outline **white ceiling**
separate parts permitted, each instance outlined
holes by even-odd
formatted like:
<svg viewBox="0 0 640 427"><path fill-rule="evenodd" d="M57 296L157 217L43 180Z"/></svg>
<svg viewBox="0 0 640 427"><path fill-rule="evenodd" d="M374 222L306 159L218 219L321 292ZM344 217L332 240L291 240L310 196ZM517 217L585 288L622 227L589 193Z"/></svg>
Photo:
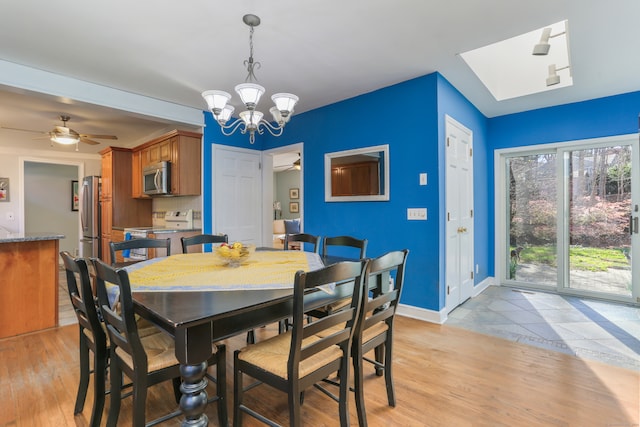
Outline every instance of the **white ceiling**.
<svg viewBox="0 0 640 427"><path fill-rule="evenodd" d="M4 2L0 16L0 59L109 87L204 110L206 106L199 93L212 88L233 92L233 87L245 79L244 61L248 55L248 28L242 22L243 14L256 13L263 21L254 33L254 56L263 66L255 72L259 81L268 90L261 104L266 112L271 93L285 91L299 95L296 114L437 71L448 80L485 115L489 117L640 90L640 58L638 54L640 2L636 0L539 0L532 2L505 0L398 0L341 1L335 0L240 0L236 1L204 0L175 1L151 0L97 2L66 0L49 1L25 0ZM564 20L570 20L570 51L574 86L497 102L480 82L458 54ZM46 131L59 124L58 117L62 112L73 116L68 125L80 133L117 134L119 145L134 146L147 136L180 126L175 123L125 114L119 111L18 91L0 92L0 125ZM47 141L33 142L28 134L0 129L0 143L8 144L28 136L21 144L40 144L37 148L48 148ZM109 141L95 147L83 146L82 151L102 149ZM414 102L423 101L419 93Z"/></svg>

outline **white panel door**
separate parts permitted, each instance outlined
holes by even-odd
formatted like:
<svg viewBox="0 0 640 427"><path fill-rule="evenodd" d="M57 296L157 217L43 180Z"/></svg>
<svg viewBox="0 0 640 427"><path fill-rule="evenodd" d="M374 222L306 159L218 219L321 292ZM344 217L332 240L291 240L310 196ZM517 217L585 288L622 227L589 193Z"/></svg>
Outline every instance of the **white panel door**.
<svg viewBox="0 0 640 427"><path fill-rule="evenodd" d="M214 162L213 182L214 196L214 204L213 208L214 216L214 233L224 233L228 235L230 241L238 241L248 244L261 245L261 194L260 153L250 150L235 149L216 145L213 152Z"/></svg>
<svg viewBox="0 0 640 427"><path fill-rule="evenodd" d="M473 159L472 136L471 131L447 116L445 127L446 136L445 151L446 175L445 179L446 207L446 235L445 248L446 258L445 262L446 268L446 299L445 304L447 313L472 296L474 281L474 256L473 252L474 242L473 211Z"/></svg>

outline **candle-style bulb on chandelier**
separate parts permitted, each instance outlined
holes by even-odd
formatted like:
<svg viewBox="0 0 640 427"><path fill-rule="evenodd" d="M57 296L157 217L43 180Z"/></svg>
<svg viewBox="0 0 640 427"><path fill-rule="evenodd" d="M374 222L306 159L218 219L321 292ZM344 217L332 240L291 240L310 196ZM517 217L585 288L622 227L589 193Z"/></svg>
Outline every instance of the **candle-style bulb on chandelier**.
<svg viewBox="0 0 640 427"><path fill-rule="evenodd" d="M208 90L201 93L207 104L209 109L220 126L222 133L226 136L233 135L238 129L243 134L249 132L249 140L252 145L255 141L255 133L262 134L265 129L272 135L277 137L282 135L284 128L294 111L294 107L299 99L296 95L289 93L275 93L271 98L275 105L270 109L275 125L269 122L263 118L264 114L255 108L266 89L257 83L254 70L262 65L253 59L253 38L254 28L260 24L260 18L252 14L248 14L243 17L243 22L250 27L249 44L249 58L243 62L248 72L245 82L236 86L235 89L246 109L239 114L240 119L234 119L227 126L227 122L231 119L234 108L229 102L232 96L228 93L220 90Z"/></svg>

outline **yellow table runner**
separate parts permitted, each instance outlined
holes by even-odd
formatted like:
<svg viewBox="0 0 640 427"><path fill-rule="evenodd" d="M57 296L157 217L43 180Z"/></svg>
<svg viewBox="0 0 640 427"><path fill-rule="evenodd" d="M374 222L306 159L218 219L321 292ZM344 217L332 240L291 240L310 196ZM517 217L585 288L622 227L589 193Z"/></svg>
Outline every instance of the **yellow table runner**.
<svg viewBox="0 0 640 427"><path fill-rule="evenodd" d="M225 266L218 256L212 253L179 254L126 267L128 268L132 291L187 291L220 290L265 289L292 288L296 271L310 271L323 267L319 254L299 251L256 251L241 266L234 268Z"/></svg>

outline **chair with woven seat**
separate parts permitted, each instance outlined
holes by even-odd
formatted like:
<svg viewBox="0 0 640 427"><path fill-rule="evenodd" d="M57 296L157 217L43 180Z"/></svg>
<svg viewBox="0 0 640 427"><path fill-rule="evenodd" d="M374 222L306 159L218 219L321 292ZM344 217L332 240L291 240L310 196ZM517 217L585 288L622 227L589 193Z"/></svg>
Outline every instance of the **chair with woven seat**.
<svg viewBox="0 0 640 427"><path fill-rule="evenodd" d="M367 426L364 397L363 368L363 361L371 363L375 366L377 376L385 376L386 387L389 406L395 407L395 396L393 384L392 363L393 322L403 286L406 261L409 251L405 250L389 252L377 258L369 260L365 274L365 288L370 296L365 294L356 327L353 340L351 354L354 370L354 388L359 425ZM319 336L323 337L340 330L340 324L332 329L319 332ZM363 356L371 350L375 350L375 360ZM339 386L341 383L331 380L324 380L327 383ZM395 275L392 286L389 278Z"/></svg>
<svg viewBox="0 0 640 427"><path fill-rule="evenodd" d="M111 265L115 267L118 263L116 261L116 252L120 251L136 249L166 249L166 256L170 256L171 250L171 238L164 239L138 238L134 239L117 242L110 242L110 247ZM138 262L140 261L131 261L126 264Z"/></svg>
<svg viewBox="0 0 640 427"><path fill-rule="evenodd" d="M358 250L357 254L360 259L364 259L366 256L366 252L368 241L367 239L360 239L350 236L337 236L333 237L325 237L323 240L323 248L322 253L324 257L330 256L330 247L345 247L354 248ZM339 255L344 256L346 252L341 251Z"/></svg>
<svg viewBox="0 0 640 427"><path fill-rule="evenodd" d="M306 243L311 244L313 249L312 252L319 253L319 242L320 238L317 236L305 233L297 233L295 234L285 234L284 246L284 250L288 250L291 249L290 246L291 243L298 242L303 244ZM304 245L300 248L303 249Z"/></svg>
<svg viewBox="0 0 640 427"><path fill-rule="evenodd" d="M366 257L366 252L368 241L367 239L360 239L350 236L339 236L335 237L325 237L323 240L323 249L322 253L325 260L325 264L330 261L329 247L344 247L353 248L358 250L351 255L363 259ZM344 299L314 310L309 313L310 318L320 318L339 310L348 305L349 299ZM341 255L345 255L344 251Z"/></svg>
<svg viewBox="0 0 640 427"><path fill-rule="evenodd" d="M100 426L105 400L106 386L105 379L109 356L107 344L107 336L99 316L93 294L88 266L83 258L73 258L69 252L63 250L60 254L65 267L67 287L71 303L78 320L79 330L79 344L80 378L74 410L74 416L83 411L86 398L91 372L94 376L94 399L91 416L90 426ZM90 370L89 354L90 350L93 355L93 370Z"/></svg>
<svg viewBox="0 0 640 427"><path fill-rule="evenodd" d="M110 351L111 367L110 371L111 395L107 426L116 426L120 408L121 397L120 390L123 373L133 381L133 423L134 427L154 425L180 415L181 411L177 410L157 420L145 424L145 410L148 387L167 380L173 380L175 402L180 400L180 365L175 356L175 340L166 333L159 333L143 337L140 336L135 319L133 300L128 274L125 269L116 269L97 259L93 260L96 276L96 288L100 307L106 324L110 339ZM222 426L227 424L226 393L226 365L224 345L213 346L214 355L208 361L209 365L216 364L216 396L209 401L217 401L219 422ZM107 294L105 281L119 287L120 314L113 310Z"/></svg>
<svg viewBox="0 0 640 427"><path fill-rule="evenodd" d="M182 250L184 254L188 253L189 246L197 245L210 244L228 243L228 237L226 234L224 235L201 234L196 236L188 237L181 237Z"/></svg>
<svg viewBox="0 0 640 427"><path fill-rule="evenodd" d="M304 390L334 373L345 378L349 378L350 353L355 324L360 308L364 289L363 270L368 261L347 261L309 272L298 271L295 276L292 325L289 331L236 351L234 355L234 426L241 426L244 413L270 425L277 425L245 404L245 392L255 387L256 383L244 387L242 375L248 375L261 383L265 383L288 394L290 426L300 426L302 422L300 408ZM336 294L351 295L351 307L312 323L305 322L306 312L314 299L328 296L324 291L317 288L324 285L332 286ZM346 383L341 386L338 401L341 426L349 424L348 402L349 398L349 390ZM316 334L337 325L344 325L336 332L321 338Z"/></svg>
<svg viewBox="0 0 640 427"><path fill-rule="evenodd" d="M371 298L363 298L363 307L361 311L361 319L356 327L353 343L352 354L354 369L356 404L360 426L367 426L364 396L363 371L363 360L372 363L376 368L376 375L380 376L384 375L389 406L395 407L395 396L392 372L392 352L394 319L403 286L406 262L409 251L405 250L390 252L377 258L370 260L365 277L366 285L371 294ZM371 350L375 350L375 360L363 356ZM394 272L395 276L392 287L388 280Z"/></svg>

